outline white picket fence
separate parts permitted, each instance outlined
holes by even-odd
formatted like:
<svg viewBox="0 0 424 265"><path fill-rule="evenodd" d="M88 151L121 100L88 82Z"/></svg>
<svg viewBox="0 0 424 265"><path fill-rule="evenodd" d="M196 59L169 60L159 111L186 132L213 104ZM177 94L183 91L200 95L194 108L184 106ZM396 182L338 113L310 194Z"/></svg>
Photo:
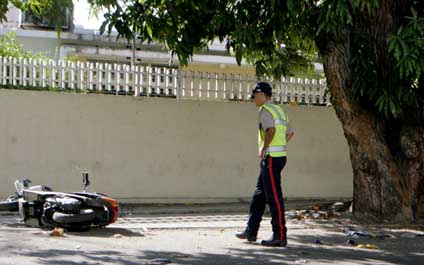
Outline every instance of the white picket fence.
<svg viewBox="0 0 424 265"><path fill-rule="evenodd" d="M29 89L53 89L83 91L98 93L103 93L152 97L171 97L189 99L242 101L249 100L251 91L258 80L254 76L184 71L174 68L147 66L133 66L122 64L94 63L88 62L52 61L18 58L0 57L0 86L7 87L21 87ZM282 103L289 103L323 105L330 105L330 100L325 81L323 80L292 78L283 78L279 80L268 80L274 87L274 101Z"/></svg>

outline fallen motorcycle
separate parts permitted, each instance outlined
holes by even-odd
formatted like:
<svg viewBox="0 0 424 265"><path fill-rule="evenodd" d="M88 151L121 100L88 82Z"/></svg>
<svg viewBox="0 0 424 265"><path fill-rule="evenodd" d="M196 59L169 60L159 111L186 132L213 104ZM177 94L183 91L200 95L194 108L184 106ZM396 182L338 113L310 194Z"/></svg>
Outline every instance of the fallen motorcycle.
<svg viewBox="0 0 424 265"><path fill-rule="evenodd" d="M119 213L119 205L117 201L103 194L88 192L87 188L90 184L89 178L87 172L83 172L83 182L84 188L82 192L57 192L45 185L29 186L31 181L27 179L15 181L16 194L5 200L0 202L0 211L18 211L24 223L32 226L41 227L61 227L71 229L87 229L91 227L103 227L117 221Z"/></svg>

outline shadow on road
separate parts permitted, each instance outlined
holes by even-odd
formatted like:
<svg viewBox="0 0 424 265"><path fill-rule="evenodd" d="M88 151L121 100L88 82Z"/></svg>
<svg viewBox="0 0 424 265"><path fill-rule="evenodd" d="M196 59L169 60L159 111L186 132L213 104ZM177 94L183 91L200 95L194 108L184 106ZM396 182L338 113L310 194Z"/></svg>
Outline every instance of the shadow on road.
<svg viewBox="0 0 424 265"><path fill-rule="evenodd" d="M123 237L143 237L144 235L141 231L139 232L135 231L131 229L112 227L103 227L101 228L91 228L87 230L83 231L72 230L70 231L66 231L67 234L83 237L98 237L103 238L114 237L118 238Z"/></svg>
<svg viewBox="0 0 424 265"><path fill-rule="evenodd" d="M221 254L211 253L207 249L193 250L189 253L166 251L157 251L145 249L135 250L131 252L118 250L105 251L101 250L94 250L88 251L83 249L75 250L52 249L32 251L28 251L20 254L29 257L35 257L40 264L57 264L66 265L89 264L106 264L133 265L148 264L152 265L173 264L207 264L279 264L283 265L296 264L415 264L424 264L424 257L422 253L422 242L410 248L405 252L399 249L391 250L386 249L374 250L362 249L344 244L341 239L331 235L319 238L325 244L317 244L311 243L315 238L311 236L300 236L291 240L292 244L287 248L269 248L263 247L258 244L242 243L236 247L225 248ZM100 234L104 233L104 236L109 236L114 232L121 231L104 229Z"/></svg>
<svg viewBox="0 0 424 265"><path fill-rule="evenodd" d="M139 265L187 264L216 265L235 264L233 265L274 264L288 265L293 264L338 264L342 265L351 264L369 265L380 264L388 265L409 264L413 265L424 264L424 236L409 238L402 236L406 229L385 229L381 227L368 232L385 234L389 233L393 237L367 237L351 238L342 231L351 225L338 224L330 220L321 224L317 221L313 222L296 222L292 220L289 227L289 248L266 248L257 243L253 244L237 240L233 235L233 228L199 230L199 232L192 229L182 230L155 230L161 232L150 232L145 238L142 230L119 227L94 228L84 232L65 232L70 235L59 241L48 236L50 243L42 244L45 238L40 241L32 229L27 233L32 236L33 243L28 242L28 247L18 247L17 241L11 241L10 235L20 239L21 234L24 229L18 228L14 229L8 226L14 220L5 220L4 227L0 227L0 232L5 234L0 240L0 245L11 257L26 258L38 265L57 264L61 265L94 264ZM359 248L345 243L350 239L354 240L358 244L372 244L378 246L376 250Z"/></svg>

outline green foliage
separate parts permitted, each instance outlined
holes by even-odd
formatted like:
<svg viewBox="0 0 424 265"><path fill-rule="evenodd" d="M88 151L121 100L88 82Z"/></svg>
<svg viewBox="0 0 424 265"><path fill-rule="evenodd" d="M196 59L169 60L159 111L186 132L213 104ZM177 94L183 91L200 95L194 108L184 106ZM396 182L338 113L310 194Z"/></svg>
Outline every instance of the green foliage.
<svg viewBox="0 0 424 265"><path fill-rule="evenodd" d="M196 49L206 48L208 43L216 39L226 43L229 52L235 56L236 61L240 64L243 57L256 66L259 75L272 75L276 77L309 70L314 66L310 63L317 58L317 51L310 33L311 29L302 24L301 18L297 24L289 23L292 19L290 14L297 16L296 12L287 13L287 6L284 1L266 0L239 1L235 0L216 0L196 1L180 0L176 1L166 0L133 0L122 2L111 0L91 0L89 1L96 10L106 7L105 21L101 28L101 32L110 32L113 28L118 31L119 37L125 38L130 41L135 37L142 42L158 41L164 43L172 53L177 55L181 64L187 64ZM292 8L303 8L308 1L289 1ZM309 31L307 35L303 33Z"/></svg>
<svg viewBox="0 0 424 265"><path fill-rule="evenodd" d="M8 2L6 1L0 1L0 23L6 20L6 14L8 10Z"/></svg>
<svg viewBox="0 0 424 265"><path fill-rule="evenodd" d="M419 90L424 89L418 80L422 77L424 68L424 21L422 10L419 14L414 7L419 8L419 5L411 5L404 15L397 18L400 23L385 35L374 37L371 32L378 32L377 28L369 30L370 25L361 25L357 23L351 26L351 67L353 78L352 91L361 101L364 105L376 110L386 118L394 118L422 120L421 111L424 98L420 98Z"/></svg>
<svg viewBox="0 0 424 265"><path fill-rule="evenodd" d="M24 51L23 47L16 39L16 33L12 31L7 33L4 37L0 39L0 56L3 57L11 57L33 59L47 59L45 55L42 53L37 53L35 54L31 52L25 51Z"/></svg>
<svg viewBox="0 0 424 265"><path fill-rule="evenodd" d="M389 36L388 41L388 51L393 54L397 62L396 67L399 71L401 77L411 79L418 79L424 70L424 17L418 17L417 12L413 9L411 9L412 16L405 17L408 21L406 25L400 27L397 32Z"/></svg>
<svg viewBox="0 0 424 265"><path fill-rule="evenodd" d="M359 15L362 12L371 13L371 11L379 6L379 0L345 0L331 1L327 0L322 2L319 7L320 9L320 14L318 20L318 33L323 32L327 33L332 32L336 32L354 24L354 17Z"/></svg>

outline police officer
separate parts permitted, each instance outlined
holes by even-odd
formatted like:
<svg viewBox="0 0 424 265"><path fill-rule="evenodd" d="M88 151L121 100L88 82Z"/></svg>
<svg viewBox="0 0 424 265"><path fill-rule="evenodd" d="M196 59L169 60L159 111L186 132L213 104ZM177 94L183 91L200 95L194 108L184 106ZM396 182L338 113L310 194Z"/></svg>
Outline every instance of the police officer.
<svg viewBox="0 0 424 265"><path fill-rule="evenodd" d="M285 223L285 210L281 186L281 172L286 163L287 147L287 142L291 139L294 134L293 130L288 126L288 118L281 106L271 103L272 90L271 86L266 82L259 82L255 86L252 92L252 97L256 105L259 109L259 131L258 135L259 155L261 161L260 172L256 187L250 206L248 221L245 230L236 234L237 238L246 239L249 241L256 241L259 228L265 208L268 203L272 218L271 225L272 223L273 236L268 240L264 240L260 243L265 246L280 246L285 247L287 244L287 229Z"/></svg>

